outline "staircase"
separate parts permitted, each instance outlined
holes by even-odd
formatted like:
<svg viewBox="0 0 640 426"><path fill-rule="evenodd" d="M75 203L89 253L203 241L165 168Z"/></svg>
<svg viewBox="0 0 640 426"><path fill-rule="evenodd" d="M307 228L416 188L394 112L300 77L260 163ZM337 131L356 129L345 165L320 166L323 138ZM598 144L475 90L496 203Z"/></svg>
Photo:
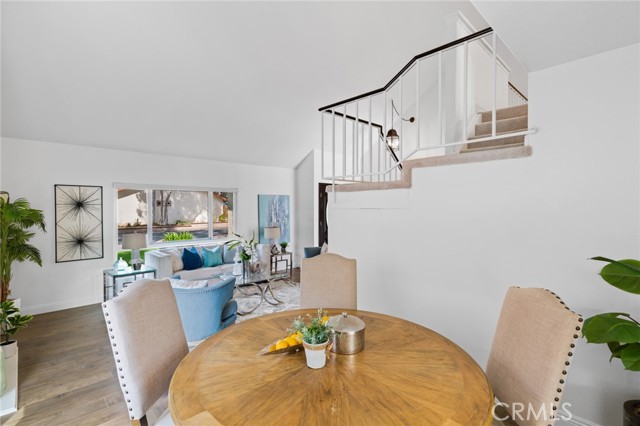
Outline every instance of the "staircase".
<svg viewBox="0 0 640 426"><path fill-rule="evenodd" d="M496 133L497 135L528 130L528 104L515 106L496 110ZM465 145L460 152L462 153L496 149L511 147L524 146L525 135L521 135L474 143ZM492 131L492 124L491 126L492 115L491 111L481 112L481 122L475 125L475 136L469 137L470 140L485 138L491 135Z"/></svg>
<svg viewBox="0 0 640 426"><path fill-rule="evenodd" d="M527 97L508 81L508 69L500 58L498 38L491 27L463 37L414 57L384 87L321 107L321 156L320 161L321 177L333 183L332 191L355 191L411 187L413 168L529 157L533 151L526 138L536 130L529 127ZM462 79L448 79L443 77L451 70L466 76ZM492 111L481 111L491 105L510 106ZM403 91L403 81L416 90ZM420 65L438 72L420 72ZM457 52L453 55L443 56L443 52ZM488 74L478 70L494 70ZM506 81L508 87L498 86ZM462 129L468 132L466 138Z"/></svg>

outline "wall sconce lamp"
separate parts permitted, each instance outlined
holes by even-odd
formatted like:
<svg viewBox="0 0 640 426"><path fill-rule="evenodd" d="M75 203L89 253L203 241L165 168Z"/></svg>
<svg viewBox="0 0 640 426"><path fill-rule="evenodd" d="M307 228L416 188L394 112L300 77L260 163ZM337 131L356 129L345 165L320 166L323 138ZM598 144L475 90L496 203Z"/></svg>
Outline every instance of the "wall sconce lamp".
<svg viewBox="0 0 640 426"><path fill-rule="evenodd" d="M400 145L400 139L397 131L393 127L393 112L395 112L403 121L407 121L412 123L415 121L415 117L411 117L407 119L403 118L398 111L395 106L393 99L391 100L392 108L392 125L391 129L387 132L386 136L386 140L388 145L392 150L397 151Z"/></svg>

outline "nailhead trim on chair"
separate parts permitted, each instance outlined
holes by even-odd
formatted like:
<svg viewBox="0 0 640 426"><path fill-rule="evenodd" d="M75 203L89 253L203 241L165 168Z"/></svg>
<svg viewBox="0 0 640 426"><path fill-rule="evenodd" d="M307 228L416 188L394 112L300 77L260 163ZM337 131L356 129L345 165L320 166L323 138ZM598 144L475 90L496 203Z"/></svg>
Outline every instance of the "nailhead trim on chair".
<svg viewBox="0 0 640 426"><path fill-rule="evenodd" d="M547 289L544 289L556 297L561 305L564 305L565 309L575 313L562 301L560 297L553 292ZM564 385L565 381L563 378L559 378L559 383L561 386ZM560 394L563 390L562 387L558 387L556 391ZM572 357L574 352L570 351L567 354L568 357ZM583 318L579 316L578 320L579 324L583 322ZM574 334L573 336L574 340L579 338L579 334ZM560 401L560 397L555 397L554 399L555 403ZM565 361L565 366L570 366L570 360ZM562 370L562 375L567 375L567 369ZM571 349L575 348L575 343L571 343L570 346ZM581 327L576 325L576 331L580 331ZM557 406L552 406L553 411L557 411ZM555 416L553 415L549 417L554 420ZM551 424L547 425L551 426Z"/></svg>
<svg viewBox="0 0 640 426"><path fill-rule="evenodd" d="M120 376L122 388L126 388L125 377L122 366L118 366L117 370L123 373ZM112 341L112 346L115 348L118 346L115 340L115 336L112 334L109 336ZM131 400L126 398L126 403L130 412L134 409L130 406ZM114 354L117 356L119 353L116 349L113 349ZM110 316L108 312L104 312L105 318ZM106 320L107 325L111 325L111 320ZM115 363L120 364L121 360L117 358ZM107 304L103 302L103 308L107 308ZM131 420L135 420L134 415L130 415ZM112 332L113 330L110 326L107 331ZM127 395L130 393L126 390L123 391ZM121 293L126 290L126 288L121 291Z"/></svg>

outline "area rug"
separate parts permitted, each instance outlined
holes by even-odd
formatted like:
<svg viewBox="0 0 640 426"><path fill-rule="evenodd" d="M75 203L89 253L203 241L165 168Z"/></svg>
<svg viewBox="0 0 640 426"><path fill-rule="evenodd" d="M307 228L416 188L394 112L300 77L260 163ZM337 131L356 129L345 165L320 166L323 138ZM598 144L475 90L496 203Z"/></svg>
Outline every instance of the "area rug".
<svg viewBox="0 0 640 426"><path fill-rule="evenodd" d="M298 309L300 304L300 286L298 282L287 280L280 280L271 283L271 287L276 298L283 302L277 305L273 305L264 300L260 303L261 297L256 289L252 286L241 289L234 292L234 299L238 302L238 312L246 312L254 308L259 303L258 307L253 312L242 315L238 315L237 322L240 322L263 315L288 310ZM267 290L266 296L269 300L273 301L269 292ZM264 289L265 284L261 285Z"/></svg>

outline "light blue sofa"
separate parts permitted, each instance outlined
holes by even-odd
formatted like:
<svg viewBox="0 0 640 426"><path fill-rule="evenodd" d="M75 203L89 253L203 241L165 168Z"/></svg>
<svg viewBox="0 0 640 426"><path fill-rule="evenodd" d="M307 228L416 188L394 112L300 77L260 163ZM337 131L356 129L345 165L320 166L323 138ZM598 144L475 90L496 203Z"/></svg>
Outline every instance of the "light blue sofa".
<svg viewBox="0 0 640 426"><path fill-rule="evenodd" d="M235 276L223 280L211 279L207 287L187 289L181 288L172 288L175 296L187 341L192 342L203 340L230 325L234 324L237 318L237 303L233 298L235 282Z"/></svg>

